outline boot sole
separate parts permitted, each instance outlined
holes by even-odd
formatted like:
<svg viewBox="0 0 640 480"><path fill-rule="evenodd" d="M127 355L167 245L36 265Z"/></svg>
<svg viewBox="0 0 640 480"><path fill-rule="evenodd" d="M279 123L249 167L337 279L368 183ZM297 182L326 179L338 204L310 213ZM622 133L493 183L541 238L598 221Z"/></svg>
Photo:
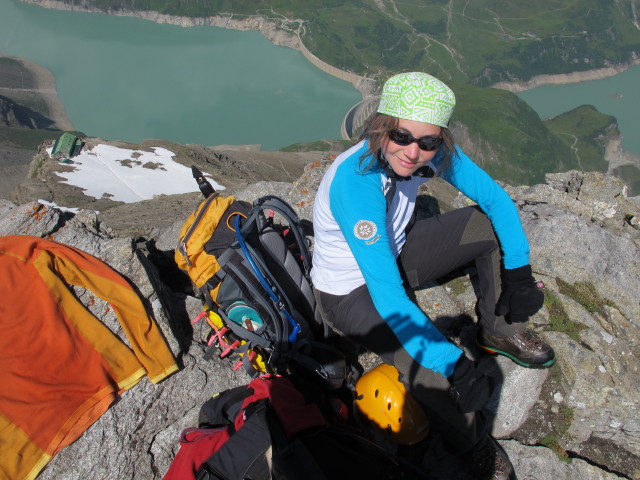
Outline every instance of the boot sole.
<svg viewBox="0 0 640 480"><path fill-rule="evenodd" d="M549 368L554 365L556 360L555 357L542 364L528 363L521 360L512 354L502 350L489 347L483 345L478 342L478 346L482 349L489 353L493 355L501 355L505 356L513 361L519 365L527 368L540 369L544 369Z"/></svg>

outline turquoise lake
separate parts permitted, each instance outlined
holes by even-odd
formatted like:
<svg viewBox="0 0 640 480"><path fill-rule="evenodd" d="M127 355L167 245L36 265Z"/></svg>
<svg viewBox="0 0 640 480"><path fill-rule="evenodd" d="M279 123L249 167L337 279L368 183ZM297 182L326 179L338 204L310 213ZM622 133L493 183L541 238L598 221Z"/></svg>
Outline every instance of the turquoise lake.
<svg viewBox="0 0 640 480"><path fill-rule="evenodd" d="M616 117L623 138L622 143L623 149L640 155L640 66L634 66L614 76L602 79L566 85L551 85L543 86L527 91L519 93L518 96L527 102L542 118L553 117L585 104L592 105L600 112Z"/></svg>
<svg viewBox="0 0 640 480"><path fill-rule="evenodd" d="M264 150L273 150L298 142L341 138L340 125L349 108L362 99L361 95L351 84L324 73L309 63L299 51L271 44L257 31L244 32L212 27L183 27L156 23L136 18L110 16L101 14L52 10L14 0L0 0L0 54L28 59L44 66L54 74L59 95L75 128L88 135L137 142L149 138L158 138L177 142L209 145L230 144L261 144Z"/></svg>
<svg viewBox="0 0 640 480"><path fill-rule="evenodd" d="M312 66L300 52L271 44L257 31L242 32L211 27L183 27L159 24L141 19L80 12L51 10L13 0L0 0L0 53L30 59L50 69L56 78L58 93L74 126L88 135L137 142L147 138L160 138L181 143L217 144L261 144L264 150L273 150L298 142L340 138L340 125L345 114L361 97L351 84L335 78ZM616 117L623 136L622 148L640 155L640 65L609 78L568 85L544 86L518 94L543 118L557 115L584 104L594 105L599 111Z"/></svg>

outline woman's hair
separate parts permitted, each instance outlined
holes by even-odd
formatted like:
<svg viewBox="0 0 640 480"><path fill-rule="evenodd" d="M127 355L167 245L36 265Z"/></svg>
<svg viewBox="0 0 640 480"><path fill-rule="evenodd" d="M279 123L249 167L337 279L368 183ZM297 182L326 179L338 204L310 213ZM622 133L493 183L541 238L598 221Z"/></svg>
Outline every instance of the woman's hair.
<svg viewBox="0 0 640 480"><path fill-rule="evenodd" d="M360 137L360 140L368 139L368 149L362 156L360 160L361 172L369 171L377 165L378 151L379 153L384 143L388 138L388 132L398 127L399 119L385 114L377 113L371 120ZM451 164L452 158L455 152L455 144L453 136L448 128L441 127L441 134L443 138L443 142L438 151L438 155L442 155L443 158L435 175L439 176L448 170Z"/></svg>

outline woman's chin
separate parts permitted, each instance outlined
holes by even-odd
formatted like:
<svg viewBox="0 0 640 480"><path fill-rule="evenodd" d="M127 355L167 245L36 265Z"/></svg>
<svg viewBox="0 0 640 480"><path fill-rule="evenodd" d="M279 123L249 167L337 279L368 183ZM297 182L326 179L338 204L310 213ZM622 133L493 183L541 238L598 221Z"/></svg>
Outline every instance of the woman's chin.
<svg viewBox="0 0 640 480"><path fill-rule="evenodd" d="M415 166L409 167L406 166L400 165L395 168L394 167L394 172L398 175L403 177L407 177L413 175L419 167Z"/></svg>

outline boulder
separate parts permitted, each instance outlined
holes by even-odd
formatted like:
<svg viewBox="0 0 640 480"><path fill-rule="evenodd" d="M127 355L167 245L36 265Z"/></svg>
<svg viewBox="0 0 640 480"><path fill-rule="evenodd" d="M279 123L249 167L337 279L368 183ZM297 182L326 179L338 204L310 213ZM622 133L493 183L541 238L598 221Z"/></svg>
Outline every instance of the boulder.
<svg viewBox="0 0 640 480"><path fill-rule="evenodd" d="M533 318L533 326L556 350L558 364L549 370L525 370L507 359L483 355L475 345L475 299L473 270L440 284L427 285L413 292L417 303L446 335L490 369L499 386L487 408L493 432L509 455L519 478L546 480L640 478L640 429L638 357L640 306L639 232L630 221L640 213L637 199L629 199L616 181L606 175L572 172L547 176L547 185L508 188L517 205L531 243L533 272L545 283L546 306ZM234 371L229 361L216 358L205 362L202 326L190 324L203 305L171 260L181 222L200 199L181 196L182 207L164 218L161 226L147 229L149 236L128 236L125 229L113 229L93 211L83 210L73 213L31 202L20 205L0 199L0 235L36 235L77 247L101 259L135 284L177 359L181 370L155 386L145 379L124 394L81 438L55 456L38 477L44 479L124 478L162 479L179 447L180 431L196 425L199 406L216 392L249 382L249 376L242 369ZM311 219L314 192L330 160L309 164L295 183L261 182L236 192L237 197L249 201L265 194L277 194L292 204L303 218ZM446 452L435 435L426 444L420 463L434 478L472 480L458 458ZM126 342L115 317L101 300L84 290L76 293L100 319ZM454 196L419 202L442 212L469 201ZM366 369L380 361L368 353L359 359ZM134 224L130 209L120 224ZM170 197L147 202L172 202ZM109 212L117 224L118 210Z"/></svg>

